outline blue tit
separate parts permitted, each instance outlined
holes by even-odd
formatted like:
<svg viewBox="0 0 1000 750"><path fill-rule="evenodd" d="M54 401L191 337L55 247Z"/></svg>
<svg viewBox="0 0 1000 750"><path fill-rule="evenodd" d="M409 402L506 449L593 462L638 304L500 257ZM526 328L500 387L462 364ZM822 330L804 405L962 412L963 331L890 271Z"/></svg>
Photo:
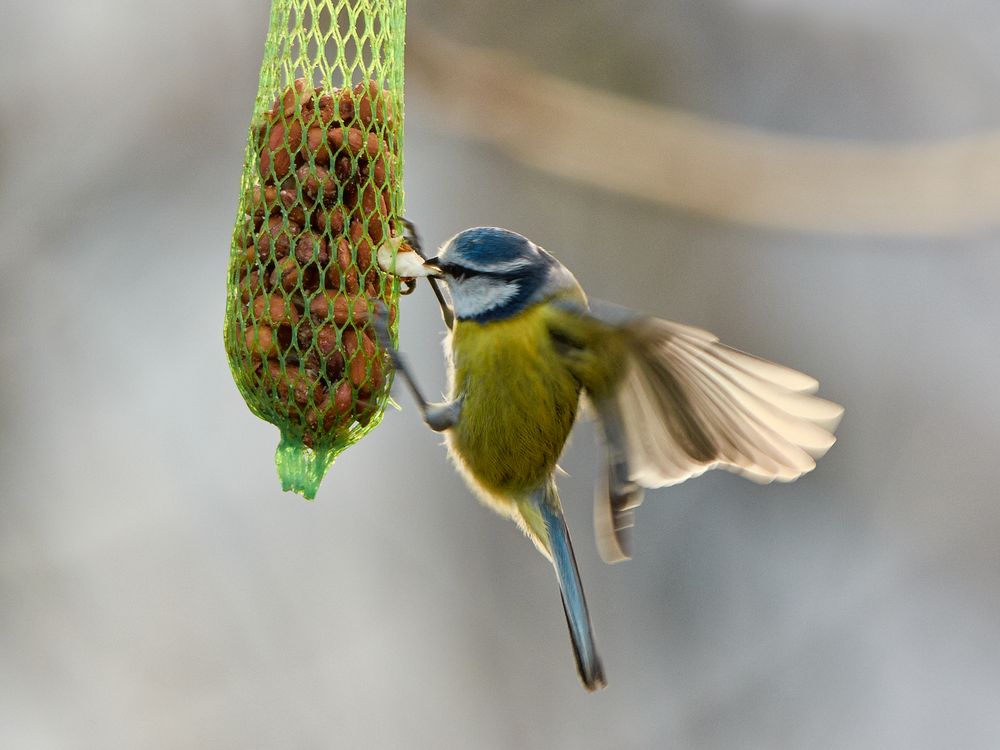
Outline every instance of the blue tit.
<svg viewBox="0 0 1000 750"><path fill-rule="evenodd" d="M809 376L725 346L707 331L642 315L615 306L591 304L574 276L553 256L520 234L500 228L480 227L462 231L447 242L438 255L406 273L442 278L450 294L454 323L450 335L450 396L448 402L428 405L399 354L391 349L383 321L380 336L432 429L444 432L448 449L473 490L490 508L515 521L555 569L579 674L588 691L606 684L570 539L554 478L558 460L585 397L600 427L608 461L596 494L594 518L599 549L605 560L613 562L630 557L634 510L643 500L643 489L675 484L714 468L724 468L759 482L790 481L813 469L835 440L833 433L844 411L839 405L813 396L819 384Z"/></svg>

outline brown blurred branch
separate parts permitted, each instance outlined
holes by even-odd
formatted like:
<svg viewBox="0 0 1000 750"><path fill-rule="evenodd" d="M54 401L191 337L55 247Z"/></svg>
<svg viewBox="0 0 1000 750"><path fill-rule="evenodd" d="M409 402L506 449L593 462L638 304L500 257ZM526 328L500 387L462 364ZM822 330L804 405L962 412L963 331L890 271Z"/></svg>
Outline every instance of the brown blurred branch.
<svg viewBox="0 0 1000 750"><path fill-rule="evenodd" d="M407 51L407 71L423 95L432 99L444 125L496 145L518 160L562 177L716 219L783 229L897 235L949 235L1000 226L1000 131L935 142L883 145L782 136L723 123L590 88L535 70L509 53L466 46L412 25Z"/></svg>

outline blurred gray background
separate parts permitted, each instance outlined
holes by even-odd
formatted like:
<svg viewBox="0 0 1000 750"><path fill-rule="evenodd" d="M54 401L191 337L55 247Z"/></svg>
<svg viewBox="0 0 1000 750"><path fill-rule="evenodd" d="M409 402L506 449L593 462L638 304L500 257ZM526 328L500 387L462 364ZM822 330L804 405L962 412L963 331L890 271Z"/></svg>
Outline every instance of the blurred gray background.
<svg viewBox="0 0 1000 750"><path fill-rule="evenodd" d="M466 3L411 1L406 133L406 208L431 245L470 225L498 224L523 232L561 257L592 294L713 330L726 342L815 374L825 396L847 406L839 442L814 472L795 484L761 487L721 472L650 494L639 513L634 561L609 568L597 557L589 524L597 453L589 425L581 425L565 458L561 486L611 687L589 696L577 682L552 570L515 528L478 505L455 475L437 436L424 429L405 391L377 430L338 459L313 503L281 493L272 462L278 431L250 414L231 381L221 340L227 256L268 11L264 0L142 3L4 3L0 28L0 364L0 748L32 748L995 748L1000 746L1000 465L999 222L966 206L1000 194L1000 7L992 0L681 0ZM922 191L910 225L907 194L878 189L878 169L852 171L848 184L883 225L861 222L834 200L810 200L818 218L790 209L750 221L671 196L642 200L533 164L452 111L447 89L430 85L436 39L510 55L529 69L696 119L775 138L773 152L854 147L903 155L902 185L951 174L941 191ZM403 304L402 343L429 391L443 387L442 324L423 287ZM523 111L524 137L581 126ZM732 180L733 206L767 193L770 180ZM790 175L804 190L825 189L822 168ZM664 168L664 186L688 184ZM636 160L622 144L622 168Z"/></svg>

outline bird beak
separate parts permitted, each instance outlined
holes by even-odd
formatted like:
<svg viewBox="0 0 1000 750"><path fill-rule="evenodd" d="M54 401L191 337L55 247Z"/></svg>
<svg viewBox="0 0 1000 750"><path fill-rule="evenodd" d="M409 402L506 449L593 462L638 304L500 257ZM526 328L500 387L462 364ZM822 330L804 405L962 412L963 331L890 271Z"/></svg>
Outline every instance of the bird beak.
<svg viewBox="0 0 1000 750"><path fill-rule="evenodd" d="M423 267L429 270L428 275L433 277L440 278L444 276L444 274L436 256L432 258L426 259L423 262Z"/></svg>
<svg viewBox="0 0 1000 750"><path fill-rule="evenodd" d="M389 238L379 248L377 254L378 262L383 271L403 277L440 277L442 273L437 265L423 260L409 245L402 236Z"/></svg>

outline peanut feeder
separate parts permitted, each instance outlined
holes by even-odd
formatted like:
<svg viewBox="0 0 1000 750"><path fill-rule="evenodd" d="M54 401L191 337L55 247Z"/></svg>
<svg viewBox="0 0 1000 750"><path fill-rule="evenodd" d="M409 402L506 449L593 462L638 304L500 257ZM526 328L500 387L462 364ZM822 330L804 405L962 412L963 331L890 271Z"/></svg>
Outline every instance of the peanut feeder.
<svg viewBox="0 0 1000 750"><path fill-rule="evenodd" d="M403 0L368 2L361 0L274 0L255 112L251 124L229 266L224 341L234 379L252 413L279 427L281 437L275 460L283 488L312 498L334 457L379 423L388 397L390 374L371 322L374 304L385 303L394 337L401 281L380 268L377 254L396 253L401 235Z"/></svg>

